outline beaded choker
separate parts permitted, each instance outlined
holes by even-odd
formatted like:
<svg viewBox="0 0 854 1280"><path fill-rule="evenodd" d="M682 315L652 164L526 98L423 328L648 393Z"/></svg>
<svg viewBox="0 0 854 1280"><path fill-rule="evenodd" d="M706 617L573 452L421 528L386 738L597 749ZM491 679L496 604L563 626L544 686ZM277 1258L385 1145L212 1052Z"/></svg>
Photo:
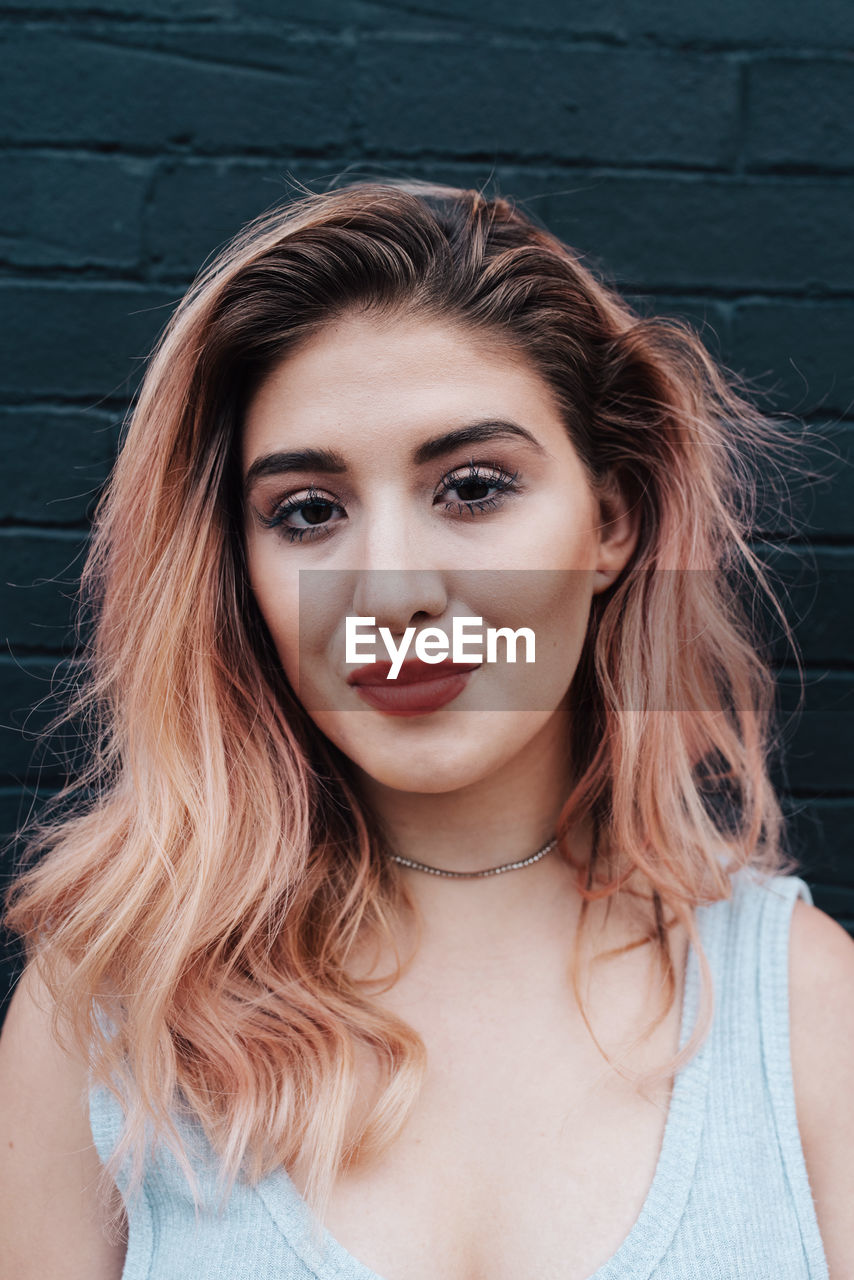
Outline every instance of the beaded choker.
<svg viewBox="0 0 854 1280"><path fill-rule="evenodd" d="M464 879L489 877L531 865L544 857L557 844L557 836L554 836L540 849L525 859L514 861L480 871L456 871L441 869L395 854L388 854L389 859L400 865L434 875L450 878L459 878Z"/></svg>

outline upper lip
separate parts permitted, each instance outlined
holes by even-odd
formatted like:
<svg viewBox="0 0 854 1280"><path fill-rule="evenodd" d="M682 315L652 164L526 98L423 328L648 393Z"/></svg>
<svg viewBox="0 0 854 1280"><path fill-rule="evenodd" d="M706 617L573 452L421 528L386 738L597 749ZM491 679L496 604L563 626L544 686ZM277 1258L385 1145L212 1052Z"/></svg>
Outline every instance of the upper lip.
<svg viewBox="0 0 854 1280"><path fill-rule="evenodd" d="M440 663L426 663L416 658L404 661L394 683L399 685L429 681L473 670L480 666L481 662L456 663L444 658ZM380 661L360 667L347 675L347 684L370 685L386 685L390 683L388 674L392 666L390 661Z"/></svg>

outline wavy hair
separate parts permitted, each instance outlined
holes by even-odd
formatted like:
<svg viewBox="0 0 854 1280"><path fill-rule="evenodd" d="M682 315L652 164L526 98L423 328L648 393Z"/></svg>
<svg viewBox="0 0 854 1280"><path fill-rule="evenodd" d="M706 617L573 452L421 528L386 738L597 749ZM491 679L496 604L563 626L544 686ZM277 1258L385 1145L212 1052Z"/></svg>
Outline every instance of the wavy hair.
<svg viewBox="0 0 854 1280"><path fill-rule="evenodd" d="M198 1120L219 1158L225 1195L240 1173L254 1182L279 1165L307 1167L306 1199L321 1214L337 1170L392 1141L418 1093L426 1057L420 1037L347 972L356 938L392 941L393 914L413 905L342 755L316 728L287 683L247 582L237 461L242 415L264 372L335 317L353 309L446 320L508 339L551 386L591 484L604 492L618 475L639 508L640 538L630 564L611 589L595 598L573 690L573 786L559 818L560 852L575 871L583 908L570 970L579 1004L578 945L590 901L634 892L643 910L634 946L652 943L665 979L660 1023L672 1005L677 987L667 928L681 920L700 955L702 1011L688 1045L653 1079L676 1072L702 1044L711 1021L711 976L692 909L731 894L730 873L747 865L769 875L793 870L767 765L773 738L774 684L748 614L757 595L779 607L751 545L758 469L783 442L786 432L752 405L742 383L716 363L687 323L641 314L571 249L505 198L426 184L362 181L319 194L308 191L250 223L203 269L170 319L150 356L115 464L96 510L78 598L78 656L58 723L77 721L85 748L84 761L41 815L23 830L26 863L7 896L6 926L22 936L56 1000L55 1034L70 1035L90 1060L93 1079L122 1096L127 1125L105 1173L134 1154L128 1195L140 1186L149 1118L177 1154L198 1203L193 1170L172 1119L180 1106ZM581 814L594 820L594 851L575 865L565 834ZM366 1053L378 1069L375 1093L365 1098L356 1067Z"/></svg>

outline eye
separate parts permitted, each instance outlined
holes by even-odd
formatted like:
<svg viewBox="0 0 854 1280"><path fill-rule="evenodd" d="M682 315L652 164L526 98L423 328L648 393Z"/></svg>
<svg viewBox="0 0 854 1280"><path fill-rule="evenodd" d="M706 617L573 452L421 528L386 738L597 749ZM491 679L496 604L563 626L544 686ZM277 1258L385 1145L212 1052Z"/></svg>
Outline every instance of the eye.
<svg viewBox="0 0 854 1280"><path fill-rule="evenodd" d="M449 491L456 491L462 499L444 504L446 509L462 515L471 515L493 509L501 505L507 495L518 491L517 479L518 471L510 474L500 464L477 462L472 458L464 470L456 469L443 477L434 502Z"/></svg>
<svg viewBox="0 0 854 1280"><path fill-rule="evenodd" d="M334 499L311 486L305 493L291 495L278 505L272 515L268 517L259 513L259 519L265 527L277 530L279 534L294 542L325 536L330 525L339 522L330 518L337 510L346 518L343 507ZM291 523L292 517L303 523Z"/></svg>
<svg viewBox="0 0 854 1280"><path fill-rule="evenodd" d="M443 476L434 495L434 505L439 505L442 496L453 491L460 495L459 499L442 503L444 510L470 517L496 508L511 494L519 491L518 472L509 473L501 464L471 460L462 468L457 468ZM271 515L257 514L260 523L291 542L311 541L329 536L335 525L347 519L346 511L338 500L311 485L306 490L289 495L280 501Z"/></svg>

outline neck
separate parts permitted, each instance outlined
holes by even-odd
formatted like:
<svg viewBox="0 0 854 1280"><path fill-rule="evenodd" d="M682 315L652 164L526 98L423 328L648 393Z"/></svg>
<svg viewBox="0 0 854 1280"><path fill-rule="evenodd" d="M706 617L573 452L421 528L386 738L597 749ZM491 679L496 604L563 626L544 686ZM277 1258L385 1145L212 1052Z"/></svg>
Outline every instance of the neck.
<svg viewBox="0 0 854 1280"><path fill-rule="evenodd" d="M555 714L525 746L525 750L508 760L500 769L457 790L440 793L406 792L386 787L362 772L359 778L361 788L388 835L394 851L405 858L448 871L479 871L527 858L552 838L571 784L566 718ZM463 925L469 938L496 933L525 936L534 921L543 921L543 914L561 913L565 921L567 909L577 903L572 874L556 848L536 863L495 876L459 881L400 866L399 870L429 933L454 935ZM589 854L591 832L588 824L580 824L566 835L576 859L583 862Z"/></svg>

